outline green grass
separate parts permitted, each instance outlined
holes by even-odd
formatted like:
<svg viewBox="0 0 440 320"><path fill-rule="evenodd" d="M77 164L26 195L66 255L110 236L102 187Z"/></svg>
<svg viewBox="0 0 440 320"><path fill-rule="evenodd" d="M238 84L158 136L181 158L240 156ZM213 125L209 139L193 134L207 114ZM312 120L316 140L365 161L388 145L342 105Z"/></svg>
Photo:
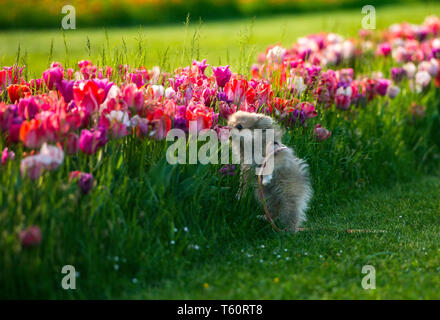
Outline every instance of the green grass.
<svg viewBox="0 0 440 320"><path fill-rule="evenodd" d="M334 298L439 298L437 287L440 256L437 250L440 178L422 178L438 169L438 128L440 92L433 87L425 97L412 94L406 84L396 100L378 99L353 113L343 113L333 109L314 119L307 128L296 128L285 133L284 141L309 163L315 192L306 226L313 230L291 235L273 233L269 225L254 218L263 212L250 193L237 202L238 176L222 178L217 172L218 166L189 165L173 167L165 162L165 141L140 140L133 136L110 142L93 157L81 154L67 158L57 171L44 173L36 182L21 178L19 171L20 156L0 169L0 298ZM288 45L299 36L324 30L354 36L360 26L361 15L359 10L316 15L286 16L254 21L252 29L250 22L245 20L203 24L196 34L194 27L176 26L143 29L144 41L139 47L137 29L108 29L108 46L103 30L82 30L66 33L67 56L60 31L17 32L0 32L0 40L8 44L1 47L2 64L12 64L17 58L16 53L19 42L21 47L20 61L28 64L31 74L39 75L53 59L71 66L79 59L90 58L99 63L121 61L114 57L122 56L123 61L136 65L144 60L147 67L158 64L168 69L189 63L192 58L207 58L210 64L230 63L236 71L246 69L248 55L252 62L256 53L275 41ZM378 9L377 26L382 29L391 23L405 20L419 24L426 15L440 13L440 6L419 6L408 7L385 7ZM21 228L37 223L43 231L43 240L39 248L21 249L17 236ZM67 182L71 170L90 172L96 177L96 185L89 195L81 195L76 186ZM376 266L378 288L370 293L360 288L361 269L366 263ZM68 264L74 265L79 273L76 291L61 290L61 267ZM408 106L412 100L425 105L429 116L414 123L408 121ZM332 138L320 144L310 138L316 121L333 130ZM372 58L357 67L360 72L389 69L391 62ZM327 226L341 230L349 228L386 230L386 233L348 233L326 230ZM16 154L20 155L23 147L16 147ZM90 50L86 49L87 36L90 40Z"/></svg>
<svg viewBox="0 0 440 320"><path fill-rule="evenodd" d="M439 216L440 208L440 178L431 176L411 183L399 184L391 188L381 188L369 191L359 198L352 199L343 205L314 212L308 224L311 230L298 233L294 236L267 232L254 241L227 244L213 258L187 270L177 270L177 275L154 286L145 286L142 292L127 296L131 298L164 299L349 299L439 299L440 295L438 291L440 250L436 242L440 234ZM366 275L361 273L363 265L373 265L376 271L376 290L364 290L361 285L362 278ZM384 232L385 233L348 233L343 231L351 228ZM202 247L201 251L211 251ZM209 288L203 287L206 282Z"/></svg>

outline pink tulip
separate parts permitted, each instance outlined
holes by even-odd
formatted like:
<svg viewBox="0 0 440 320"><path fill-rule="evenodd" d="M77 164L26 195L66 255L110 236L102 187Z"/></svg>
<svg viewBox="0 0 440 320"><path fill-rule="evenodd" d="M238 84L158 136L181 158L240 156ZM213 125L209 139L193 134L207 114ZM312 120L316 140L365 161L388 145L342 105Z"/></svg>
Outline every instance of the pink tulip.
<svg viewBox="0 0 440 320"><path fill-rule="evenodd" d="M15 153L13 151L9 151L7 147L3 150L1 157L1 165L3 165L4 166L8 160L14 160L15 158Z"/></svg>
<svg viewBox="0 0 440 320"><path fill-rule="evenodd" d="M21 245L24 247L33 247L37 246L41 243L42 235L40 227L36 226L31 226L21 231L19 237L20 237Z"/></svg>
<svg viewBox="0 0 440 320"><path fill-rule="evenodd" d="M377 88L376 86L377 94L378 92L381 96L385 96L387 92L388 86L390 85L391 81L387 79L378 79L377 82Z"/></svg>
<svg viewBox="0 0 440 320"><path fill-rule="evenodd" d="M336 107L343 110L347 110L350 106L351 102L352 89L350 85L344 88L343 85L341 88L340 86L336 92L335 99L335 103Z"/></svg>
<svg viewBox="0 0 440 320"><path fill-rule="evenodd" d="M232 74L229 68L229 65L225 66L217 67L212 67L213 72L216 79L217 85L222 88L227 84L230 79Z"/></svg>
<svg viewBox="0 0 440 320"><path fill-rule="evenodd" d="M331 132L327 129L322 127L321 124L317 124L314 129L313 131L313 135L315 136L318 141L322 141L326 140L331 136Z"/></svg>
<svg viewBox="0 0 440 320"><path fill-rule="evenodd" d="M389 56L391 52L391 47L389 43L383 43L379 45L376 51L376 54L379 55L385 56Z"/></svg>
<svg viewBox="0 0 440 320"><path fill-rule="evenodd" d="M90 155L95 154L99 147L101 147L105 145L107 141L106 131L102 128L94 129L89 130L85 129L81 131L81 135L79 141L79 147L82 152Z"/></svg>
<svg viewBox="0 0 440 320"><path fill-rule="evenodd" d="M31 179L34 180L38 178L44 170L54 170L58 168L62 163L64 159L64 153L61 149L56 146L52 146L44 143L40 150L38 154L26 157L21 160L20 169L22 176L27 176Z"/></svg>
<svg viewBox="0 0 440 320"><path fill-rule="evenodd" d="M56 84L60 84L63 78L64 74L64 73L63 69L58 66L55 66L43 72L43 78L45 82L47 87L51 90L54 89Z"/></svg>

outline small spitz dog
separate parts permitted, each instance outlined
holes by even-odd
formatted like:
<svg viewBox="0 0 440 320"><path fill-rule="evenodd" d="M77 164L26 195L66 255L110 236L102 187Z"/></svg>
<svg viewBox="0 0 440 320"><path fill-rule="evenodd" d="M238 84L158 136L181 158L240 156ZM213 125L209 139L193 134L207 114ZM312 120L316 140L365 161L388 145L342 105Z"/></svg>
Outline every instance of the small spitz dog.
<svg viewBox="0 0 440 320"><path fill-rule="evenodd" d="M312 196L312 189L309 178L308 167L304 160L296 157L292 149L281 144L282 130L271 117L265 115L260 113L251 113L242 111L238 111L230 116L228 120L228 125L231 130L232 136L232 149L236 156L239 152L241 166L240 187L239 196L243 195L249 185L256 187L256 197L261 202L258 191L256 175L252 170L258 171L258 167L261 163L257 164L254 160L250 165L243 162L244 146L242 140L234 139L234 134L240 134L241 130L249 129L251 133L255 133L255 129L261 129L263 132L268 129L274 130L274 141L266 141L265 137L262 138L262 143L263 157L273 156L273 169L272 173L262 177L262 185L264 200L266 204L271 218L277 219L284 225L285 229L295 233L306 219L305 211ZM258 135L252 134L253 140ZM251 159L255 159L254 155Z"/></svg>

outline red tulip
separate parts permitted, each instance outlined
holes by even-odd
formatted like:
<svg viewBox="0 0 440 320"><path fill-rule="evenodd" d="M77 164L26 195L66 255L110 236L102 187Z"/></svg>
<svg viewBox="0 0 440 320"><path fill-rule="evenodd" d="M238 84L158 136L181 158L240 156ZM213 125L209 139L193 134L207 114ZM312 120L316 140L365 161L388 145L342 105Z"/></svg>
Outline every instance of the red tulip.
<svg viewBox="0 0 440 320"><path fill-rule="evenodd" d="M31 92L30 88L26 85L13 84L8 87L8 94L11 102L14 103L19 101L19 99L31 94Z"/></svg>

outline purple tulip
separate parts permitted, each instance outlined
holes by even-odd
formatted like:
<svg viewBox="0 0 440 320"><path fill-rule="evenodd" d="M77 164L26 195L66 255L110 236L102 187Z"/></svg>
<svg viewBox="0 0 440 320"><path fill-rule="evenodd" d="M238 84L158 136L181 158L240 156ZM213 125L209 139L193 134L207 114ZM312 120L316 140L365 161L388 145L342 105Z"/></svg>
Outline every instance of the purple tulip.
<svg viewBox="0 0 440 320"><path fill-rule="evenodd" d="M114 82L111 82L107 79L92 79L92 80L100 89L104 89L105 93L105 97L106 97L110 89L114 84Z"/></svg>
<svg viewBox="0 0 440 320"><path fill-rule="evenodd" d="M73 80L62 80L61 82L56 84L56 87L60 92L63 97L65 102L68 103L73 100L73 88L75 81Z"/></svg>
<svg viewBox="0 0 440 320"><path fill-rule="evenodd" d="M93 175L88 173L82 173L80 176L78 183L81 190L84 194L87 194L92 189L94 181Z"/></svg>
<svg viewBox="0 0 440 320"><path fill-rule="evenodd" d="M29 98L22 98L19 103L18 108L18 112L19 116L23 118L23 119L30 120L34 118L35 116L39 111L39 107L37 103L33 97Z"/></svg>
<svg viewBox="0 0 440 320"><path fill-rule="evenodd" d="M218 86L223 88L230 79L232 74L229 68L229 65L226 66L212 67L213 72L216 79L217 83Z"/></svg>
<svg viewBox="0 0 440 320"><path fill-rule="evenodd" d="M76 181L83 194L88 194L92 188L94 184L94 178L92 174L79 171L72 171L69 176L69 181Z"/></svg>
<svg viewBox="0 0 440 320"><path fill-rule="evenodd" d="M64 75L63 71L59 66L55 66L50 68L43 72L43 78L45 82L47 87L51 90L54 89L55 85L61 83L62 80Z"/></svg>
<svg viewBox="0 0 440 320"><path fill-rule="evenodd" d="M81 131L81 135L79 141L79 147L81 151L89 155L96 153L97 149L105 145L107 141L107 137L105 129L101 128L97 128L99 129L95 129L87 130L85 129Z"/></svg>
<svg viewBox="0 0 440 320"><path fill-rule="evenodd" d="M388 87L390 83L390 80L386 79L378 79L377 82L377 91L381 96L385 96L387 92Z"/></svg>
<svg viewBox="0 0 440 320"><path fill-rule="evenodd" d="M209 65L210 64L206 64L207 59L202 60L204 61L199 62L195 60L193 60L193 65L196 65L198 68L201 74L204 74L205 70Z"/></svg>
<svg viewBox="0 0 440 320"><path fill-rule="evenodd" d="M174 128L184 130L182 131L186 132L188 131L188 127L187 120L185 117L176 116L174 119Z"/></svg>
<svg viewBox="0 0 440 320"><path fill-rule="evenodd" d="M403 80L403 79L406 75L406 73L404 69L399 67L393 67L391 70L391 77L393 81L397 83Z"/></svg>
<svg viewBox="0 0 440 320"><path fill-rule="evenodd" d="M438 59L440 59L440 48L432 48L432 57Z"/></svg>

